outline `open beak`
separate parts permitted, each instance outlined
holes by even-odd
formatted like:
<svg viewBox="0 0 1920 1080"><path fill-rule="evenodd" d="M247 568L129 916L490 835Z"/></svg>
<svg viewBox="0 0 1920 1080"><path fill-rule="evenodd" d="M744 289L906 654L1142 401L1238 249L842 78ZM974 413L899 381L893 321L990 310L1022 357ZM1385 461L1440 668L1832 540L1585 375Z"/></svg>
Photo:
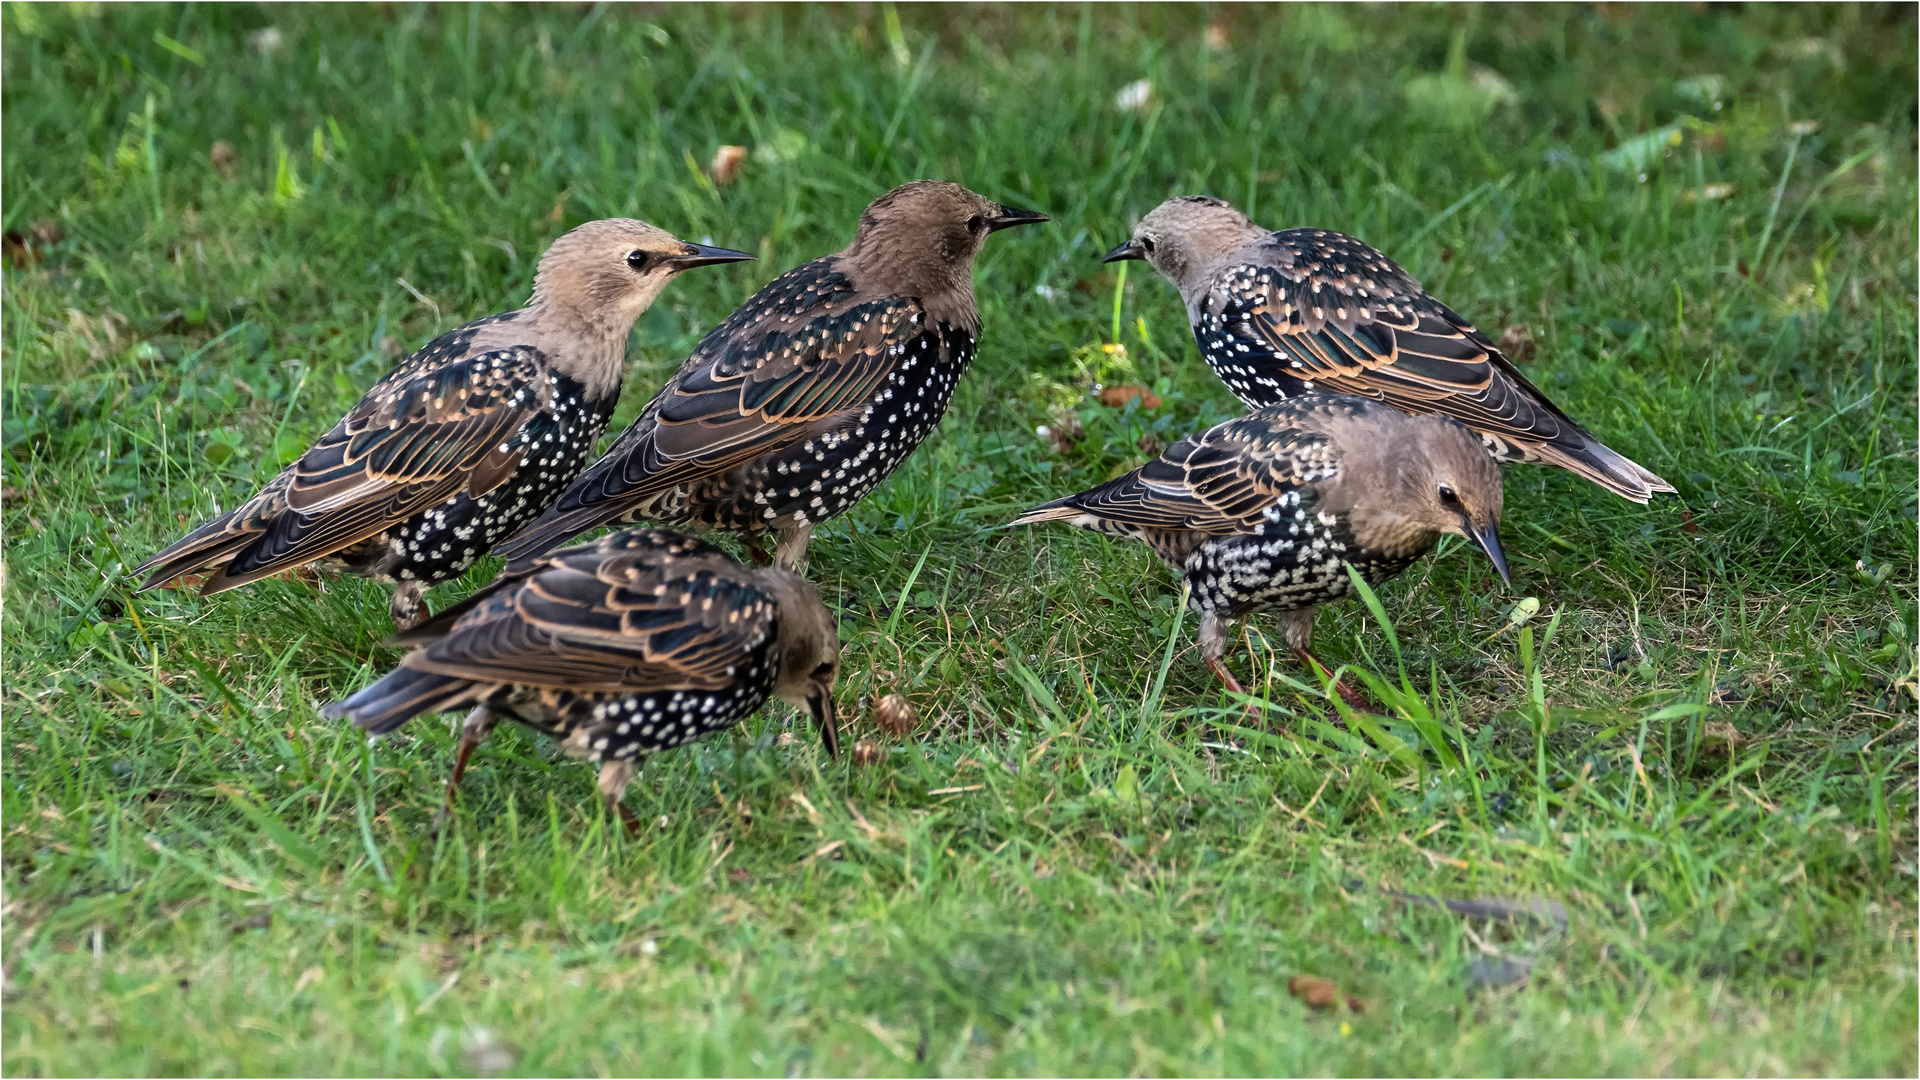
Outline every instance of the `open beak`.
<svg viewBox="0 0 1920 1080"><path fill-rule="evenodd" d="M1497 523L1489 523L1485 528L1470 530L1470 537L1486 554L1508 588L1512 585L1508 566L1504 556L1499 537Z"/></svg>
<svg viewBox="0 0 1920 1080"><path fill-rule="evenodd" d="M677 268L682 269L732 262L754 260L755 256L746 252L697 244L688 243L686 252L680 255L671 257L668 261Z"/></svg>
<svg viewBox="0 0 1920 1080"><path fill-rule="evenodd" d="M807 697L807 705L830 757L838 759L839 737L836 720L836 706L831 685L814 684Z"/></svg>
<svg viewBox="0 0 1920 1080"><path fill-rule="evenodd" d="M1104 255L1101 261L1105 263L1110 263L1122 261L1144 260L1146 256L1144 247L1139 239L1133 238L1114 248Z"/></svg>
<svg viewBox="0 0 1920 1080"><path fill-rule="evenodd" d="M1051 220L1047 214L1001 205L999 214L986 220L985 224L989 232L1022 225L1043 223Z"/></svg>

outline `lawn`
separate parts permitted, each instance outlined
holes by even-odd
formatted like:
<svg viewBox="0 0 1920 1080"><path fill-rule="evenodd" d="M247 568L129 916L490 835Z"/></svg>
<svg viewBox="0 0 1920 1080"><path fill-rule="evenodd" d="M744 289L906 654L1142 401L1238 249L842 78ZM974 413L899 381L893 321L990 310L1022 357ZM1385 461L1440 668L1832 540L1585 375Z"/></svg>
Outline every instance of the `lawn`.
<svg viewBox="0 0 1920 1080"><path fill-rule="evenodd" d="M445 1073L1912 1074L1916 1071L1916 18L1910 6L1081 8L140 7L10 4L0 18L4 218L4 840L4 1070L8 1075ZM451 828L430 830L454 739L435 721L374 745L316 711L393 664L384 588L355 580L272 580L217 597L132 592L127 569L294 458L397 358L460 321L521 303L543 245L581 220L625 214L760 257L682 277L636 329L620 428L707 329L779 271L845 244L862 205L899 181L943 176L1055 220L993 238L977 270L984 345L941 429L884 487L815 537L811 572L843 619L842 711L881 760L833 762L785 708L648 764L626 799L648 828L630 841L598 806L591 771L525 731L502 729L477 755ZM1372 687L1383 716L1339 718L1323 687L1255 631L1233 661L1274 705L1250 722L1199 665L1175 579L1141 548L1064 527L1005 529L1021 508L1089 486L1239 408L1196 355L1176 293L1140 265L1099 263L1142 212L1182 191L1225 196L1267 224L1333 227L1379 246L1494 337L1528 338L1526 374L1609 443L1679 487L1641 508L1561 472L1509 467L1504 532L1514 588L1457 541L1361 602L1321 612L1320 653ZM922 719L905 739L878 735L871 702L904 693ZM707 164L724 143L748 148L738 178L717 186ZM1102 405L1111 385L1148 386L1159 404ZM429 595L444 607L494 569Z"/></svg>

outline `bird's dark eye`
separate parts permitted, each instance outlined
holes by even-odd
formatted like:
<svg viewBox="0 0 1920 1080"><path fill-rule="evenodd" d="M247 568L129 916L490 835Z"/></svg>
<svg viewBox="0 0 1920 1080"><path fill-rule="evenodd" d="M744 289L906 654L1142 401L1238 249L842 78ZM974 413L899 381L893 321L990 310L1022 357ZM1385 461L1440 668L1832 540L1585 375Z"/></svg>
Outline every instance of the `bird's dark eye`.
<svg viewBox="0 0 1920 1080"><path fill-rule="evenodd" d="M644 271L648 264L648 255L642 251L636 250L629 253L626 260L629 267L636 272Z"/></svg>
<svg viewBox="0 0 1920 1080"><path fill-rule="evenodd" d="M1149 255L1153 254L1155 250L1155 244L1152 239L1143 237L1141 241L1143 249Z"/></svg>
<svg viewBox="0 0 1920 1080"><path fill-rule="evenodd" d="M815 667L812 674L814 678L823 678L832 675L835 670L835 665L830 662L822 662Z"/></svg>
<svg viewBox="0 0 1920 1080"><path fill-rule="evenodd" d="M979 215L975 215L967 221L966 226L969 232L977 233L984 227L985 223L983 217Z"/></svg>
<svg viewBox="0 0 1920 1080"><path fill-rule="evenodd" d="M1441 484L1438 490L1439 497L1442 504L1451 507L1457 507L1461 504L1458 496L1449 485Z"/></svg>

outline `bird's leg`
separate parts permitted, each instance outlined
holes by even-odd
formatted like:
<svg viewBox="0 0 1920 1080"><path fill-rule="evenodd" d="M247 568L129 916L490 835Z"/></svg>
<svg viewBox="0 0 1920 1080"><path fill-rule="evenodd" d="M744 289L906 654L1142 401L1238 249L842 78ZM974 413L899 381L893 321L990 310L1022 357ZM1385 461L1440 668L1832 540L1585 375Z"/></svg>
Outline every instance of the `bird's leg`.
<svg viewBox="0 0 1920 1080"><path fill-rule="evenodd" d="M807 565L807 548L813 528L812 524L787 527L780 530L776 550L776 561L778 566L804 577Z"/></svg>
<svg viewBox="0 0 1920 1080"><path fill-rule="evenodd" d="M442 807L435 817L434 828L436 832L442 827L452 814L456 792L474 749L484 741L497 721L497 718L485 704L474 707L463 723L454 766L446 788L445 799Z"/></svg>
<svg viewBox="0 0 1920 1080"><path fill-rule="evenodd" d="M748 556L755 565L763 567L771 565L773 560L767 551L761 534L757 532L742 533L742 542Z"/></svg>
<svg viewBox="0 0 1920 1080"><path fill-rule="evenodd" d="M1234 694L1245 694L1244 687L1224 664L1227 641L1227 631L1232 621L1212 613L1204 613L1199 631L1199 645L1202 658L1209 670Z"/></svg>
<svg viewBox="0 0 1920 1080"><path fill-rule="evenodd" d="M1356 711L1377 712L1378 708L1364 695L1348 687L1343 680L1335 679L1333 689ZM1324 677L1330 670L1304 646L1296 646L1293 651L1293 656L1310 670Z"/></svg>
<svg viewBox="0 0 1920 1080"><path fill-rule="evenodd" d="M597 786L608 809L620 816L629 839L637 839L640 831L638 818L624 804L622 800L635 772L635 764L629 759L603 761L598 775Z"/></svg>
<svg viewBox="0 0 1920 1080"><path fill-rule="evenodd" d="M390 602L390 613L397 632L403 632L413 629L425 621L426 611L423 599L426 584L417 580L405 580L398 583Z"/></svg>

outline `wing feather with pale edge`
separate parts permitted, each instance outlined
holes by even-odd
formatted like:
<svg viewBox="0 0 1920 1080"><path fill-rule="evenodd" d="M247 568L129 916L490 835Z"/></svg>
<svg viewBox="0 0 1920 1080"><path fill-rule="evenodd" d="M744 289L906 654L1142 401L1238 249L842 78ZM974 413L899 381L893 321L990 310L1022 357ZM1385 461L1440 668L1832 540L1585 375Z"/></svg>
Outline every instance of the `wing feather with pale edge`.
<svg viewBox="0 0 1920 1080"><path fill-rule="evenodd" d="M1015 524L1070 519L1085 515L1125 533L1186 532L1217 536L1250 533L1260 524L1263 514L1288 492L1335 475L1338 465L1327 436L1273 423L1256 415L1230 421L1178 442L1153 461L1106 484L1027 512Z"/></svg>
<svg viewBox="0 0 1920 1080"><path fill-rule="evenodd" d="M709 544L683 535L651 530L629 530L543 557L399 640L426 643L402 662L408 668L478 681L582 691L637 692L678 689L715 692L734 684L737 670L765 646L775 629L776 605L754 585L749 571Z"/></svg>
<svg viewBox="0 0 1920 1080"><path fill-rule="evenodd" d="M544 358L534 348L518 347L447 360L430 346L407 365L389 375L258 498L225 519L255 535L206 585L209 592L230 588L330 555L374 536L462 492L478 498L511 477L524 451L506 447L522 427L542 414ZM147 566L160 566L199 532L150 560ZM180 566L171 576L194 569Z"/></svg>
<svg viewBox="0 0 1920 1080"><path fill-rule="evenodd" d="M920 335L934 333L918 300L894 296L856 304L852 287L829 258L803 265L769 284L705 337L687 361L601 460L587 470L542 518L495 549L510 560L521 559L595 527L616 520L655 495L674 486L715 475L800 442L869 402Z"/></svg>

